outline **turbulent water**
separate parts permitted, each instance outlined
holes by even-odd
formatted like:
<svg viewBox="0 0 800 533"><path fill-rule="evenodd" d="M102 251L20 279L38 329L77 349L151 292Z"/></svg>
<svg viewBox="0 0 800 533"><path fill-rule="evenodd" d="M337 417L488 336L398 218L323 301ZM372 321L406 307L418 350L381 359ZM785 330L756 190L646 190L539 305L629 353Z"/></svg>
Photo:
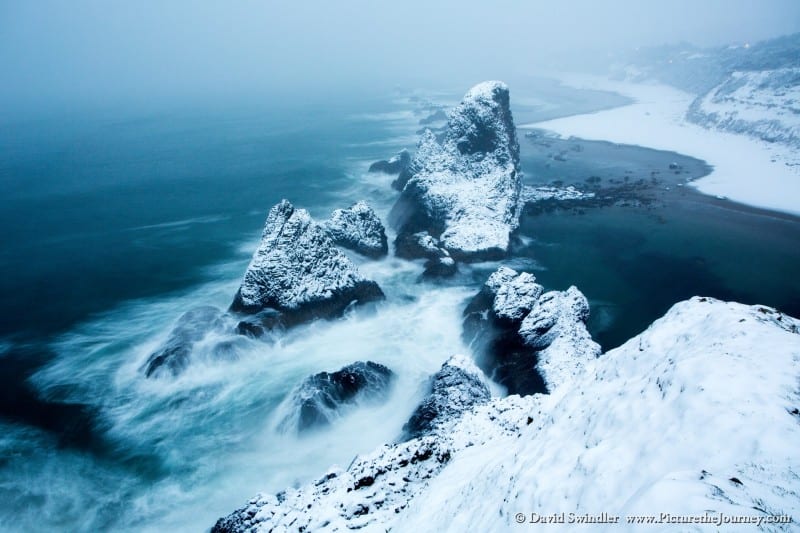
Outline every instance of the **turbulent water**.
<svg viewBox="0 0 800 533"><path fill-rule="evenodd" d="M0 275L2 376L0 398L0 530L202 530L261 490L276 491L319 475L331 464L345 466L357 455L395 438L423 393L425 379L452 353L469 352L461 338L461 313L465 303L496 264L475 264L444 285L418 281L423 265L393 258L370 262L353 255L366 277L376 280L388 296L385 302L353 312L339 321L313 323L293 330L272 344L235 336L233 361L209 357L211 346L196 346L190 370L176 379L145 380L141 367L183 311L199 305L229 306L255 245L267 210L284 196L319 219L359 199L368 200L384 221L396 196L387 175L366 173L369 163L414 145L420 117L406 97L389 96L280 111L268 107L196 110L131 117L97 115L19 122L0 129L0 221L5 229ZM575 282L600 311L593 327L612 344L662 313L662 306L684 297L684 285L670 292L659 280L674 273L689 277L691 290L715 296L719 271L729 272L730 294L769 305L788 268L800 265L796 250L787 249L798 228L788 221L783 236L764 250L766 290L736 293L737 279L745 273L725 267L737 246L753 247L759 237L730 225L709 227L702 242L714 241L716 233L742 235L704 253L701 278L664 260L647 261L653 247L598 242L597 231L614 232L628 220L654 216L649 212L596 209L585 218L561 213L544 214L523 220L522 251L512 266L536 272L548 289ZM389 366L398 376L386 404L354 407L332 426L301 437L278 431L288 392L309 374L336 369L358 360L372 360ZM527 121L610 104L609 95L558 93L548 84L547 103L533 89L514 110ZM596 154L564 174L578 182L595 166L644 172L647 165L661 165L660 156L634 149L633 162L622 164L619 154ZM667 273L653 278L617 275L616 259ZM676 211L678 234L698 232L692 213ZM657 306L628 297L651 287L659 282ZM552 179L523 144L524 165L541 170L543 182ZM672 237L653 241L666 246L684 241ZM602 268L592 269L586 258L597 258ZM653 228L640 225L641 239ZM439 96L452 103L457 94Z"/></svg>

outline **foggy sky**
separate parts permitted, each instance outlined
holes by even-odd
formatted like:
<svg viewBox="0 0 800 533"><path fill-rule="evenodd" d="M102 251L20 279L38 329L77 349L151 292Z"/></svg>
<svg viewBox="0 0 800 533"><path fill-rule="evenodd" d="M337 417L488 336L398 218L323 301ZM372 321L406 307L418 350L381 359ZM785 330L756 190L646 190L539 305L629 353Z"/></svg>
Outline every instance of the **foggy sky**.
<svg viewBox="0 0 800 533"><path fill-rule="evenodd" d="M10 108L71 102L138 101L203 97L219 98L245 94L294 94L357 87L464 85L478 80L531 74L587 55L602 57L606 52L633 47L687 41L701 46L748 42L800 31L800 2L793 0L648 0L473 1L468 0L383 2L377 0L272 2L267 0L219 2L181 0L141 1L91 0L0 0L0 106Z"/></svg>

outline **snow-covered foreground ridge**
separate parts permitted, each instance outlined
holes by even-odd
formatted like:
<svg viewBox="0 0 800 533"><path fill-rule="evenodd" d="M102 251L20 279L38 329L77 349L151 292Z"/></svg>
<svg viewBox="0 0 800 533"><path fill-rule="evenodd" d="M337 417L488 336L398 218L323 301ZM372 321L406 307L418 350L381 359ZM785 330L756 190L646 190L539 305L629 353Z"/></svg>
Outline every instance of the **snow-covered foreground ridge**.
<svg viewBox="0 0 800 533"><path fill-rule="evenodd" d="M593 530L706 531L736 529L724 520L761 522L759 528L766 531L792 530L800 517L800 362L800 321L763 306L749 306L696 297L678 304L641 334L583 366L546 395L497 397L438 427L432 434L385 447L357 460L346 470L335 467L314 483L276 495L261 495L216 525L217 531L440 531L506 531L525 527L542 515L569 522L574 517L595 522ZM648 520L651 515L655 524L632 524L627 520ZM708 522L722 519L722 526Z"/></svg>

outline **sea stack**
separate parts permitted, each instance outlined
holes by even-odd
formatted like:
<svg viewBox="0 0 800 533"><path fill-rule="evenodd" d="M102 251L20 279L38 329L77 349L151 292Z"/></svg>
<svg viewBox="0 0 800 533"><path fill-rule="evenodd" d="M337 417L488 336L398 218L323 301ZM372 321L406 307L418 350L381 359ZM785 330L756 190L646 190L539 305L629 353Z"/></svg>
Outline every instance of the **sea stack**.
<svg viewBox="0 0 800 533"><path fill-rule="evenodd" d="M312 219L305 209L297 209L286 199L270 209L259 246L255 252L231 307L231 311L243 314L262 315L268 318L264 326L290 326L318 318L332 318L341 315L350 304L360 304L384 298L383 292L375 282L362 277L353 263L336 247L324 228Z"/></svg>
<svg viewBox="0 0 800 533"><path fill-rule="evenodd" d="M441 143L429 129L422 136L415 156L408 168L409 177L392 212L393 221L398 226L398 241L405 239L407 235L427 231L455 260L476 261L502 258L508 253L510 233L517 227L521 180L519 164L519 145L509 103L509 89L503 82L488 81L479 84L468 91L459 105L452 110Z"/></svg>

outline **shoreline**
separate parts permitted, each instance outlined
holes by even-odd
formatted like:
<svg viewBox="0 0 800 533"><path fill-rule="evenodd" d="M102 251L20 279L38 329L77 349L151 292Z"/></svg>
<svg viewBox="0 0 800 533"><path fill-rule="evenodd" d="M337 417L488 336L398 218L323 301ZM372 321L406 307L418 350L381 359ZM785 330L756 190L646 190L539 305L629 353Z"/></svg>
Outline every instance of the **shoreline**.
<svg viewBox="0 0 800 533"><path fill-rule="evenodd" d="M791 148L740 135L710 130L685 121L685 113L694 96L688 93L664 85L617 82L594 76L567 75L559 77L564 85L576 87L589 87L612 91L633 99L634 103L606 110L520 125L519 129L545 129L566 138L577 137L586 140L601 140L675 152L704 160L713 168L708 175L687 184L693 189L722 203L738 204L768 214L780 214L796 220L800 215L800 167L786 160L792 158Z"/></svg>

